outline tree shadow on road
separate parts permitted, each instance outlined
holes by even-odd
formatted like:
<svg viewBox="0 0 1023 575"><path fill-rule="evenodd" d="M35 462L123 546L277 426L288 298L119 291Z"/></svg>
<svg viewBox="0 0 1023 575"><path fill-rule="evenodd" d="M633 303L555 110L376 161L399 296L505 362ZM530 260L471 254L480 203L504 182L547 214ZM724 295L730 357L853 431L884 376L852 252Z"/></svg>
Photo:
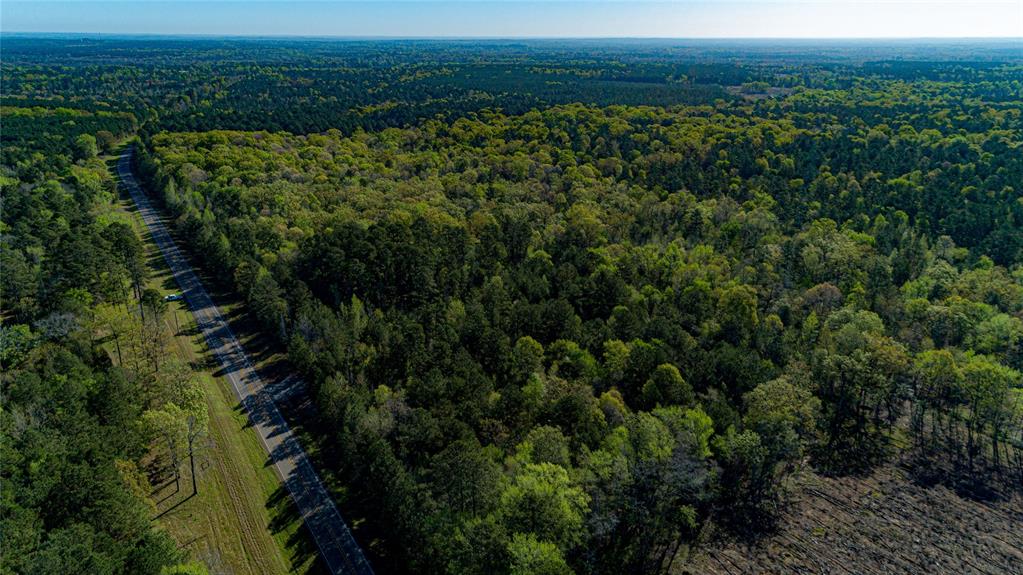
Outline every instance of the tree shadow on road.
<svg viewBox="0 0 1023 575"><path fill-rule="evenodd" d="M299 514L287 490L283 485L279 485L271 495L266 504L271 517L270 528L275 536L290 531L284 543L293 555L292 564L298 566L312 562L311 567L306 573L328 573L314 541L311 535L303 524L303 520Z"/></svg>

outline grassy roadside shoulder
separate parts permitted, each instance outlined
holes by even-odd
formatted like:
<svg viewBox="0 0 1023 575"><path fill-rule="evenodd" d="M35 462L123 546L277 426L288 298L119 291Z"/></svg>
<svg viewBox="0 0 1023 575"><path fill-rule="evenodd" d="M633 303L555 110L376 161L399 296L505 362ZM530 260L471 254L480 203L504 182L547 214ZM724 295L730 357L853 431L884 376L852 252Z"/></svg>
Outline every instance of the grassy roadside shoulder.
<svg viewBox="0 0 1023 575"><path fill-rule="evenodd" d="M372 555L374 542L361 530L366 523L365 516L354 512L347 504L350 495L347 487L328 462L340 457L331 443L328 430L319 429L317 411L309 392L294 387L277 399L277 406L339 508L350 530L364 550ZM295 371L288 361L286 351L271 337L266 334L247 308L246 302L235 292L224 285L223 278L214 278L201 266L193 264L193 270L202 281L207 292L216 305L235 336L244 348L255 370L269 381L281 381ZM177 243L184 257L189 260L193 257L173 225L167 225L167 231ZM302 529L301 540L292 540L292 544L307 549L309 553L316 554L314 544ZM164 270L166 265L161 259L157 265ZM320 562L316 562L321 573L325 571Z"/></svg>
<svg viewBox="0 0 1023 575"><path fill-rule="evenodd" d="M169 302L166 320L172 334L169 350L192 368L204 386L210 414L209 437L211 446L203 460L196 465L198 494L193 494L189 465L183 465L180 489L172 483L155 487L153 498L160 522L180 545L206 564L212 573L252 574L319 573L323 571L313 545L282 485L269 464L268 457L215 361L208 356L203 338L183 301ZM129 198L117 200L117 213L128 219L144 242L150 275L146 285L166 295L178 292L178 286ZM117 158L107 158L110 166Z"/></svg>

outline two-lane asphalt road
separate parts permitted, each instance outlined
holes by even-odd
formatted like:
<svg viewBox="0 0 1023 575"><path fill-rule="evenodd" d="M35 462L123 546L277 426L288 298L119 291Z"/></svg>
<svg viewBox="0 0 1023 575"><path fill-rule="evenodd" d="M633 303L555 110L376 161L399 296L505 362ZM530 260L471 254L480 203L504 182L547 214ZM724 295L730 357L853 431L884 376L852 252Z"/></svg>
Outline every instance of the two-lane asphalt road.
<svg viewBox="0 0 1023 575"><path fill-rule="evenodd" d="M285 484L295 504L321 553L327 568L334 574L372 575L371 568L301 446L277 408L273 396L252 366L243 349L189 264L181 254L131 171L131 159L134 149L129 147L118 160L118 173L121 183L131 196L154 240L171 270L199 327L206 339L209 348L222 364L225 373L271 459L278 475Z"/></svg>

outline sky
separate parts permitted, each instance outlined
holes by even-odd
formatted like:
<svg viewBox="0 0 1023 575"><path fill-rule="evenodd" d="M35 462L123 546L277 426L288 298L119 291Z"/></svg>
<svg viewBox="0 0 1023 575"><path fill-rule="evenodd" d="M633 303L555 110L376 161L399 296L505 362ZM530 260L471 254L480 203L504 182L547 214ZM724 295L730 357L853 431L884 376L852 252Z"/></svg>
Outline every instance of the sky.
<svg viewBox="0 0 1023 575"><path fill-rule="evenodd" d="M1023 37L1023 0L871 0L673 0L656 2L647 0L420 0L274 1L130 0L110 1L0 0L0 32L57 32L61 33L273 36L408 37L580 37L735 38L860 38Z"/></svg>

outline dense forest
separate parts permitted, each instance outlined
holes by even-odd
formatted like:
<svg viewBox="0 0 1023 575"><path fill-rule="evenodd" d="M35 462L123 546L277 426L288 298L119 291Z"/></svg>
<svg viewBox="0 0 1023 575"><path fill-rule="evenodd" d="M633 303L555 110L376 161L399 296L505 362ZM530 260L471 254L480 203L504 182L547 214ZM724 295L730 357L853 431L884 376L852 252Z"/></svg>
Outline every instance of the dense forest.
<svg viewBox="0 0 1023 575"><path fill-rule="evenodd" d="M248 309L311 386L318 418L309 424L324 464L345 488L336 494L377 572L559 574L673 571L718 531L743 536L769 532L795 472L851 475L903 456L936 481L1001 489L1023 487L1023 62L997 44L945 48L836 46L813 60L797 45L732 47L629 43L352 43L342 50L327 42L20 41L5 47L4 134L3 260L4 484L5 564L14 553L22 573L74 552L60 545L91 546L108 572L142 572L184 560L138 515L142 499L132 494L131 466L146 446L119 431L143 426L158 444L196 395L146 348L146 297L139 290L135 237L102 214L113 188L95 155L138 128L137 169L198 262L248 302ZM119 330L114 340L138 347L135 371L114 366L89 338ZM87 479L105 488L58 492L88 500L52 505L58 486ZM141 64L127 62L128 49L146 52Z"/></svg>
<svg viewBox="0 0 1023 575"><path fill-rule="evenodd" d="M155 319L163 302L143 286L147 270L141 243L131 224L113 210L116 186L99 154L116 143L111 128L123 136L132 129L121 116L82 114L70 110L4 110L4 172L0 179L3 203L0 245L3 324L0 328L0 362L3 408L0 413L2 488L0 504L3 538L2 572L9 573L149 573L198 575L206 570L187 563L176 542L154 525L149 481L140 464L158 435L184 447L188 416L205 417L201 391L182 368L164 359L165 328Z"/></svg>

